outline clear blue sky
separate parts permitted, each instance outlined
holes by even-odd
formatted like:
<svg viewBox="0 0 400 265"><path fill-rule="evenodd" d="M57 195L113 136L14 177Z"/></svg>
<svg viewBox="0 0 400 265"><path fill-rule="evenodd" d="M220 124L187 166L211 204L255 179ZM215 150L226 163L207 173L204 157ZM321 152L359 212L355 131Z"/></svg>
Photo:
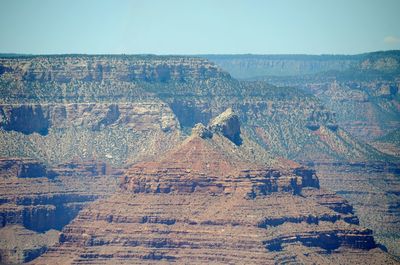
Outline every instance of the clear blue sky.
<svg viewBox="0 0 400 265"><path fill-rule="evenodd" d="M43 0L0 0L0 53L38 53L43 54L66 53L84 53L97 54L101 53L128 54L146 53L165 54L243 53L272 54L295 53L318 54L352 54L379 50L400 49L400 0L168 0Z"/></svg>

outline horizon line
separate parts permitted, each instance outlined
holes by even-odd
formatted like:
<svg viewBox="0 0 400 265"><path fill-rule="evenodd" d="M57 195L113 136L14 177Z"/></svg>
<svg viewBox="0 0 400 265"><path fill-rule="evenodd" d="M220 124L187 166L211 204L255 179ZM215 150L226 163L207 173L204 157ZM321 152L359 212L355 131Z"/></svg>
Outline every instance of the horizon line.
<svg viewBox="0 0 400 265"><path fill-rule="evenodd" d="M390 50L378 50L366 52L356 53L351 54L339 53L322 53L318 54L304 53L192 53L194 54L186 53L124 53L27 53L5 52L0 52L0 57L6 56L9 57L24 57L47 56L109 56L118 56L122 55L129 56L184 56L272 56L270 55L277 56L282 55L289 56L287 55L294 56L353 56L369 54L374 53L379 53L400 52L400 49L392 49Z"/></svg>

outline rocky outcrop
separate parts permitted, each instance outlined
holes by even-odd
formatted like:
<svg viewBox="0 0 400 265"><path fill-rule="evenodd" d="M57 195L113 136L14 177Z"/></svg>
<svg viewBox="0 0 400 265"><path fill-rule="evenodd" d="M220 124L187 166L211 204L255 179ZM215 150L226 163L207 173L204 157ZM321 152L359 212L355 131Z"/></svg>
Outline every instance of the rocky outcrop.
<svg viewBox="0 0 400 265"><path fill-rule="evenodd" d="M220 134L227 138L237 145L241 145L242 142L239 119L236 113L231 109L233 108L228 108L228 109L213 119L207 127L200 123L195 125L192 130L192 135L196 135L202 138L212 138L213 133Z"/></svg>
<svg viewBox="0 0 400 265"><path fill-rule="evenodd" d="M222 133L222 135L223 135L237 145L241 145L242 141L240 134L240 124L238 116L235 114L231 108L228 108L228 109L215 118L211 121L209 127L211 131Z"/></svg>
<svg viewBox="0 0 400 265"><path fill-rule="evenodd" d="M172 262L190 264L207 263L220 263L224 264L250 262L254 264L273 263L283 255L290 255L302 260L302 253L308 253L307 263L318 261L325 264L335 263L331 258L346 264L350 258L368 263L397 264L388 256L376 248L370 231L360 229L356 226L347 224L342 221L319 221L318 224L303 222L294 223L286 222L278 226L265 228L258 225L266 215L279 216L282 211L288 218L301 219L300 213L309 213L309 200L288 194L272 195L264 198L260 197L250 200L243 200L243 197L236 195L229 197L211 196L212 200L195 193L190 195L154 194L130 194L122 193L97 203L82 211L76 220L65 228L61 237L61 245L51 249L43 256L33 262L35 265L61 261L82 264L102 262L109 263L135 264ZM330 215L337 215L326 208L313 205L313 210L319 211L318 217L327 220ZM280 249L273 249L270 242L280 243ZM299 250L292 247L304 248Z"/></svg>

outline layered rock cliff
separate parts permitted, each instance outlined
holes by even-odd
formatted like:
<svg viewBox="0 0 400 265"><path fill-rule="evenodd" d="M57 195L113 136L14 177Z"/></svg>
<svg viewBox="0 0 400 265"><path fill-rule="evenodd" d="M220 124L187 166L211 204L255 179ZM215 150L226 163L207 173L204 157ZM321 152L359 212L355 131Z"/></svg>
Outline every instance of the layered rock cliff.
<svg viewBox="0 0 400 265"><path fill-rule="evenodd" d="M2 198L7 224L20 224L26 222L27 228L43 231L56 227L60 229L72 219L87 202L106 195L115 188L114 177L106 177L103 184L103 167L95 165L101 160L118 167L137 162L157 160L160 154L174 148L197 122L207 124L228 107L235 109L240 125L240 138L237 129L231 130L225 128L231 123L219 126L197 126L195 131L203 138L209 139L238 160L250 160L262 164L266 161L281 173L277 180L273 177L264 181L262 174L273 176L273 172L260 174L253 172L249 175L256 185L254 194L263 195L283 189L298 192L300 182L313 183L315 174L295 163L284 159L275 159L276 155L303 161L317 160L332 161L356 161L393 159L350 135L340 113L336 108L336 113L324 106L323 99L301 89L271 86L264 82L239 82L214 64L203 59L178 56L40 56L4 58L0 60L0 155L5 161L2 188L5 194ZM376 96L382 99L380 106L386 106L393 113L395 103L386 104L388 100L395 100L398 94L391 85L378 89ZM56 209L69 210L68 218L57 225L53 223ZM29 159L22 163L37 165L23 170L18 166L21 157ZM210 190L232 189L236 183L224 186L218 185ZM351 99L365 100L360 93L351 92ZM139 183L140 189L151 190L158 185L153 183L150 188ZM283 174L287 164L297 169ZM398 231L393 221L390 225L390 231ZM86 171L94 172L87 177L84 173L74 174ZM392 207L386 211L398 212L398 208ZM15 166L6 166L11 161L15 161ZM177 184L170 187L180 189L177 179ZM326 95L335 95L340 93L330 92ZM194 181L198 181L198 176L193 175ZM15 177L24 175L29 178ZM375 221L374 228L380 223ZM303 178L297 174L309 176ZM368 194L375 198L375 193ZM29 193L33 189L34 196ZM186 176L184 172L176 171Z"/></svg>
<svg viewBox="0 0 400 265"><path fill-rule="evenodd" d="M171 56L36 56L38 57L8 58L0 61L5 69L0 77L0 87L2 91L0 109L1 140L9 146L0 150L1 156L34 156L45 162L57 163L66 162L67 157L91 158L95 157L115 163L119 161L137 161L146 156L145 147L153 145L150 139L171 143L170 147L179 140L179 128L186 132L198 122L207 123L219 113L229 107L235 108L251 138L261 143L274 154L293 159L299 159L305 155L315 155L335 159L363 160L368 159L386 159L380 152L353 139L338 127L337 116L319 102L317 98L295 89L273 87L262 82L238 82L213 64L203 59ZM55 143L62 147L59 153L45 148ZM86 139L78 144L83 148L67 148L75 144L76 139ZM332 133L315 132L318 128L326 126ZM102 78L89 78L90 75L97 76L96 71L103 68ZM303 152L302 149L314 149L318 152ZM133 142L144 142L138 147L129 143ZM99 143L94 151L92 139ZM343 147L335 149L329 142ZM114 135L108 141L104 140L108 135ZM14 146L12 142L18 142L18 147Z"/></svg>
<svg viewBox="0 0 400 265"><path fill-rule="evenodd" d="M137 164L130 168L121 180L121 190L108 198L95 202L80 212L77 218L64 228L60 238L60 244L52 248L38 259L34 260L33 264L89 264L93 263L114 264L153 264L168 263L191 264L207 263L220 264L265 264L293 262L334 264L338 263L369 262L380 264L396 264L395 260L377 247L370 230L361 228L351 206L340 197L319 188L317 176L306 169L277 161L270 163L259 163L246 156L247 150L258 144L245 141L239 144L224 135L224 131L212 129L222 127L229 131L238 132L234 122L238 117L230 110L218 117L208 126L196 126L192 135L175 148L158 159Z"/></svg>

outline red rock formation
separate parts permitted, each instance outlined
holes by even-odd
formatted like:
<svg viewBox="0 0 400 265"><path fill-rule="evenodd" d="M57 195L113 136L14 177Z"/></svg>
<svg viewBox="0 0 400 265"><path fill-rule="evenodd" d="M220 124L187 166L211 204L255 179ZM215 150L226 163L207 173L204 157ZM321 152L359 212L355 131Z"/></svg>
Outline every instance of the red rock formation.
<svg viewBox="0 0 400 265"><path fill-rule="evenodd" d="M341 264L354 262L376 264L397 264L393 258L376 247L371 231L357 226L357 220L347 202L331 193L318 189L318 181L312 171L308 171L304 168L293 168L280 164L280 169L242 158L247 144L246 140L239 146L218 133L206 134L197 126L194 134L177 147L154 161L135 164L121 180L121 190L110 197L95 202L81 211L77 218L64 228L58 245L32 263L37 264L150 264L174 262L180 264L266 264L296 262L300 263Z"/></svg>

